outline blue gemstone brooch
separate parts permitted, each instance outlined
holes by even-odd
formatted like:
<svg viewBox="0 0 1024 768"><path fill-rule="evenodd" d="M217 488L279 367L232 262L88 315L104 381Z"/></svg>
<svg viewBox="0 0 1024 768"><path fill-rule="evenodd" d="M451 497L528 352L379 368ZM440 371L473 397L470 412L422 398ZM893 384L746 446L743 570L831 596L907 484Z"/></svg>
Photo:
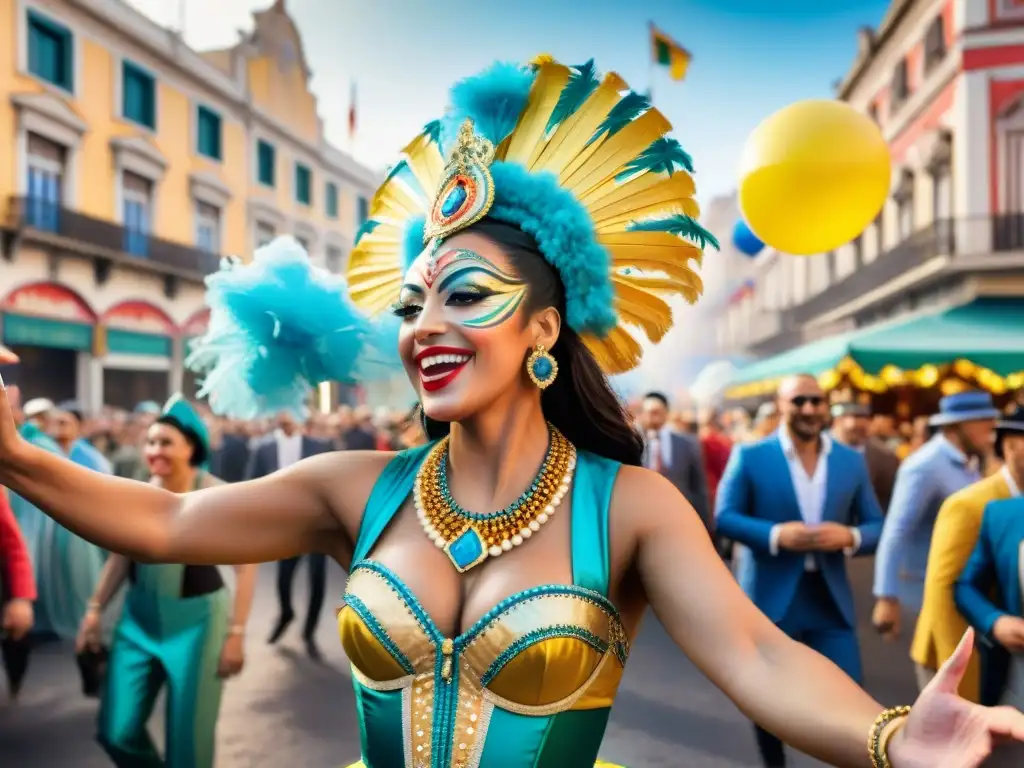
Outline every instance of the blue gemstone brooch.
<svg viewBox="0 0 1024 768"><path fill-rule="evenodd" d="M424 233L424 245L431 245L434 251L443 239L467 227L483 218L494 204L494 184L489 168L494 159L495 149L492 143L474 133L472 119L467 119L461 126L456 143L451 152L429 214Z"/></svg>

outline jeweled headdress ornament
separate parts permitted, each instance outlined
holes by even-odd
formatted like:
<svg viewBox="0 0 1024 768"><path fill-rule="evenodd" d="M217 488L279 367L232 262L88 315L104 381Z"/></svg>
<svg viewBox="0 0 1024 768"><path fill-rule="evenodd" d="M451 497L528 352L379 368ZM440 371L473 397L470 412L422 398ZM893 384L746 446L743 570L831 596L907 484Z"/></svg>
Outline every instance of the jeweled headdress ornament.
<svg viewBox="0 0 1024 768"><path fill-rule="evenodd" d="M566 291L567 323L580 334L607 373L621 373L638 365L643 351L632 330L639 329L653 342L659 342L672 324L672 311L665 298L674 294L695 302L703 288L692 264L700 265L704 247L718 244L698 223L691 159L668 133L669 121L613 72L599 78L592 62L572 68L540 56L529 66L502 63L453 86L449 111L442 120L431 122L406 148L371 202L369 215L350 258L348 280L351 297L365 311L376 313L393 303L406 269L425 247L434 250L445 239L487 216L517 226L535 238L543 257L558 271Z"/></svg>

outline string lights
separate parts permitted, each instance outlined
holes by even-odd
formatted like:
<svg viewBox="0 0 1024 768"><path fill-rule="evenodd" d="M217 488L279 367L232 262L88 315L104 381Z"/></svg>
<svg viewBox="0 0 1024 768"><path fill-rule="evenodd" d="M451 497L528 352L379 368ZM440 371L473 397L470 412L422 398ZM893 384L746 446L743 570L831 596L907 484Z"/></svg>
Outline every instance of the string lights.
<svg viewBox="0 0 1024 768"><path fill-rule="evenodd" d="M819 384L826 392L837 389L845 380L858 390L875 394L880 394L897 387L911 387L926 389L938 386L944 396L969 389L983 389L997 396L1024 387L1024 370L1003 377L991 370L964 359L955 360L952 364L939 366L928 364L916 370L904 370L891 365L885 366L876 374L868 374L852 357L845 357L832 369L822 372L818 377ZM729 389L726 394L729 399L739 400L766 396L774 393L783 377L769 379L741 384Z"/></svg>

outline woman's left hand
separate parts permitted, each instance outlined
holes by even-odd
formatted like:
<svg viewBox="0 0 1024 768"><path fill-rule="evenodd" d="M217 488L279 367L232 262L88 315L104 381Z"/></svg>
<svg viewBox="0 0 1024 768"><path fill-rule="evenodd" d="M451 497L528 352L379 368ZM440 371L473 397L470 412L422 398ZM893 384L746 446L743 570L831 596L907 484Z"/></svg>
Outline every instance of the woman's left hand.
<svg viewBox="0 0 1024 768"><path fill-rule="evenodd" d="M921 694L913 707L905 725L892 739L888 750L892 768L975 768L981 765L998 745L1013 741L1024 741L1024 713L1012 707L983 707L962 698L956 693L973 650L974 632L969 628L956 650Z"/></svg>
<svg viewBox="0 0 1024 768"><path fill-rule="evenodd" d="M223 645L218 665L218 676L223 679L233 677L242 671L244 664L244 636L239 634L230 634L226 639Z"/></svg>

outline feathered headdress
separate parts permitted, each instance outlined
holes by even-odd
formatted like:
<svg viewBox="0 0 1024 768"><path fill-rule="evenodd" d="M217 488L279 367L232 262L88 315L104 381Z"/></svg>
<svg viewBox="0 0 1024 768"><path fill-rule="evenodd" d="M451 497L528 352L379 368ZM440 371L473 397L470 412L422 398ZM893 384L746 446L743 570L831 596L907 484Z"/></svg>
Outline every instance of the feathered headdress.
<svg viewBox="0 0 1024 768"><path fill-rule="evenodd" d="M672 311L665 298L676 294L694 303L703 289L693 265L700 265L705 246L719 244L699 223L691 159L675 140L664 135L672 128L665 117L614 73L598 76L592 61L580 66L565 66L543 56L528 66L501 63L452 87L450 108L443 119L430 123L408 146L374 197L349 262L348 285L354 302L372 315L393 303L409 264L426 248L436 249L442 240L487 216L514 225L534 237L544 258L557 270L565 287L568 324L580 334L607 373L621 373L638 365L643 349L633 334L638 328L653 342L659 342L672 325Z"/></svg>

